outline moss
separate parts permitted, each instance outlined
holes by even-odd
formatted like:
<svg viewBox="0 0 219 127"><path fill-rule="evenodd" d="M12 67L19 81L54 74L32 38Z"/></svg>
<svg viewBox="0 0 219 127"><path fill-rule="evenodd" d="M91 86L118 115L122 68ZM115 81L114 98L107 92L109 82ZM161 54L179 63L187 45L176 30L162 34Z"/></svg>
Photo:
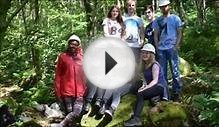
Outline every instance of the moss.
<svg viewBox="0 0 219 127"><path fill-rule="evenodd" d="M175 123L175 127L177 125L182 125L183 123L187 118L186 112L184 110L182 106L182 104L174 102L160 102L160 103L151 109L149 113L149 116L152 122L155 126L163 127L170 126L174 120Z"/></svg>
<svg viewBox="0 0 219 127"><path fill-rule="evenodd" d="M136 100L136 96L128 94L122 98L121 103L120 102L119 106L115 112L113 120L106 126L113 127L123 127L124 125L124 121L128 120L130 118L133 111L133 109L135 105ZM99 122L101 122L101 120L95 120L94 117L88 117L88 115L85 115L82 119L82 126L90 127L94 127L94 126L98 125ZM146 112L147 112L148 108L147 104L145 104L143 111L141 115L142 120L144 124L146 124L149 122L147 121L148 115Z"/></svg>

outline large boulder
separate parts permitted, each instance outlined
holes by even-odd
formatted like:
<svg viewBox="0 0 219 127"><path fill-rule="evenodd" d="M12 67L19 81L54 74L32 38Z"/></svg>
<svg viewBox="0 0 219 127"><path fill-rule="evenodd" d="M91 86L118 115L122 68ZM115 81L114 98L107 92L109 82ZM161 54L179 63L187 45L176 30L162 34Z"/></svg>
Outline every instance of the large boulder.
<svg viewBox="0 0 219 127"><path fill-rule="evenodd" d="M149 111L149 117L153 125L153 126L158 127L182 127L186 126L187 116L185 111L181 103L175 102L159 102L156 106L152 107Z"/></svg>

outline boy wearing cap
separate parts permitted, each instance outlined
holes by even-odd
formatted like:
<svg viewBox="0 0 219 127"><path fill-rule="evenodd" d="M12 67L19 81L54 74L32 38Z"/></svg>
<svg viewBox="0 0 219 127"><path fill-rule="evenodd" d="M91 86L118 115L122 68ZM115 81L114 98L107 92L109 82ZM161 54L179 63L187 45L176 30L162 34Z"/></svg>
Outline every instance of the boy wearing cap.
<svg viewBox="0 0 219 127"><path fill-rule="evenodd" d="M163 74L162 70L159 64L155 59L155 49L153 45L149 43L148 43L144 45L144 46L141 50L141 57L142 61L144 78L146 82L146 84L143 84L138 90L137 97L137 101L134 109L134 113L131 119L126 122L125 121L125 126L142 126L142 123L140 119L140 115L143 109L144 105L144 100L149 100L153 98L153 97L160 96L161 99L164 95L165 97L164 90L166 89L167 85L166 81Z"/></svg>
<svg viewBox="0 0 219 127"><path fill-rule="evenodd" d="M85 93L86 87L85 80L85 76L83 71L82 64L83 54L81 46L81 41L79 37L75 35L73 35L68 39L68 43L67 50L62 53L59 55L56 69L55 74L55 80L54 85L55 89L55 93L59 101L63 102L65 109L65 113L68 114L64 120L59 124L56 124L61 127L64 126L68 124L80 116L81 111L83 106L83 97ZM52 125L52 126L56 126L56 125Z"/></svg>
<svg viewBox="0 0 219 127"><path fill-rule="evenodd" d="M179 99L179 93L180 95L182 85L180 77L179 66L179 61L178 48L179 48L182 37L182 28L183 24L179 17L177 15L171 14L170 13L170 6L169 8L170 1L168 0L160 0L159 2L159 6L161 10L163 15L155 19L153 23L154 33L154 39L156 47L158 50L158 60L163 69L165 77L167 81L167 65L169 61L170 65L173 81L173 97L172 95L174 101L178 101Z"/></svg>

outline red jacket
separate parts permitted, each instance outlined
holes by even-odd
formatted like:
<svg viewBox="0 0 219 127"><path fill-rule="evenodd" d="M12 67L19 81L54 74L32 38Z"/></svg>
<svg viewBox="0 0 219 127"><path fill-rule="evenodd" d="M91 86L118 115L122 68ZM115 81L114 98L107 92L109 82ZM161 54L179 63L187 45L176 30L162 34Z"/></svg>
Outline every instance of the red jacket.
<svg viewBox="0 0 219 127"><path fill-rule="evenodd" d="M82 65L83 55L82 49L79 49L76 56L72 56L65 52L60 54L58 59L55 76L55 84L54 82L55 87L55 91L57 96L59 97L68 96L79 97L83 97L86 89L85 80L85 76L84 74Z"/></svg>

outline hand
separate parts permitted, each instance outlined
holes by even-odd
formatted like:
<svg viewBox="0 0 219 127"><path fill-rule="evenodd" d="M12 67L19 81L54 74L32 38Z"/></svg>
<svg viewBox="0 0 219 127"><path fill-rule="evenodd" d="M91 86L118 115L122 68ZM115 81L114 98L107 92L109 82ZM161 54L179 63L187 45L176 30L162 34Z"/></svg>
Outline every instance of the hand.
<svg viewBox="0 0 219 127"><path fill-rule="evenodd" d="M145 90L146 88L147 90L147 85L144 85L138 89L138 93L139 93Z"/></svg>
<svg viewBox="0 0 219 127"><path fill-rule="evenodd" d="M177 43L175 47L178 51L180 49L180 45L178 44Z"/></svg>

